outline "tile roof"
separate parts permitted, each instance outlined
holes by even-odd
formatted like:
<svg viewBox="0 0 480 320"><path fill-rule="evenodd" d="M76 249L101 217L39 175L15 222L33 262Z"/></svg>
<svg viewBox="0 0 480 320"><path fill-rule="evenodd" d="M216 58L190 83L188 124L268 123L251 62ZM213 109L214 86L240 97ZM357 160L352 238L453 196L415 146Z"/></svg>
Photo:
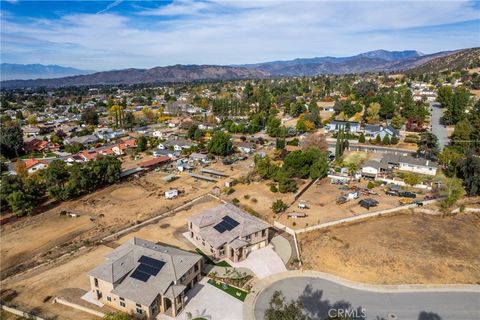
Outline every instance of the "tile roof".
<svg viewBox="0 0 480 320"><path fill-rule="evenodd" d="M211 245L217 248L226 243L231 243L233 246L235 240L243 241L241 238L259 231L269 228L269 225L261 220L245 212L239 208L231 204L224 204L215 207L206 209L196 215L189 217L188 221L193 223L201 229L199 235ZM240 224L229 231L227 230L222 233L214 228L225 216L229 216Z"/></svg>
<svg viewBox="0 0 480 320"><path fill-rule="evenodd" d="M159 294L165 295L171 299L177 296L186 288L181 284L177 283L185 273L193 267L196 263L202 259L200 255L171 247L160 245L134 237L122 245L106 256L107 262L95 268L88 273L91 276L102 280L114 284L113 293L119 296L133 301L142 305L149 306ZM155 259L164 263L160 270L156 275L152 275L145 281L139 280L130 276L140 264L139 259L143 256Z"/></svg>

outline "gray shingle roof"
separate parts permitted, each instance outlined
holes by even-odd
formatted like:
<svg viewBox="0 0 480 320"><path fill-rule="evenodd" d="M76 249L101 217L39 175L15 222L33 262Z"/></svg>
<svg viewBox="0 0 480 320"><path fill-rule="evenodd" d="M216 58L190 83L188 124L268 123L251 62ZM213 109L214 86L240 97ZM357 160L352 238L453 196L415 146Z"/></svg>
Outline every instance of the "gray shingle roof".
<svg viewBox="0 0 480 320"><path fill-rule="evenodd" d="M206 209L196 215L189 217L188 220L201 229L199 235L211 245L217 248L226 243L231 243L235 240L270 227L269 225L261 220L245 212L239 208L231 204L224 204L215 207ZM227 215L238 222L239 224L230 231L227 230L222 233L213 228Z"/></svg>
<svg viewBox="0 0 480 320"><path fill-rule="evenodd" d="M420 166L428 167L432 167L436 168L437 164L434 162L426 159L420 158L415 158L411 156L407 156L392 154L385 154L383 157L382 162L387 163L393 163L398 164L402 163Z"/></svg>
<svg viewBox="0 0 480 320"><path fill-rule="evenodd" d="M121 297L134 301L139 304L149 306L157 296L159 294L165 294L169 292L177 295L181 293L180 284L174 284L199 261L203 258L199 255L167 246L158 245L152 242L137 238L133 238L122 245L106 256L107 262L95 268L89 272L89 275L94 277L114 284L113 293ZM146 282L130 277L131 273L138 267L140 256L146 256L164 262L164 265L156 276L150 276ZM171 286L177 286L173 290Z"/></svg>

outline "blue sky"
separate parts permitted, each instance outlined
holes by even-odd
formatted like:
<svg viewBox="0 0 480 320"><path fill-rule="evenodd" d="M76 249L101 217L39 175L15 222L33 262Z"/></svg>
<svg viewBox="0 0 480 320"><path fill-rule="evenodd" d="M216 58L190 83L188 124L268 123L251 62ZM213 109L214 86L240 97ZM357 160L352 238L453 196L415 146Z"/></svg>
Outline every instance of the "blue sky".
<svg viewBox="0 0 480 320"><path fill-rule="evenodd" d="M480 46L480 1L455 0L449 1L358 1L288 1L218 0L202 1L184 0L160 1L43 1L1 0L1 62L55 64L99 71L134 67L141 68L179 64L237 64L320 56L346 56L377 49L397 50L412 49L426 53Z"/></svg>

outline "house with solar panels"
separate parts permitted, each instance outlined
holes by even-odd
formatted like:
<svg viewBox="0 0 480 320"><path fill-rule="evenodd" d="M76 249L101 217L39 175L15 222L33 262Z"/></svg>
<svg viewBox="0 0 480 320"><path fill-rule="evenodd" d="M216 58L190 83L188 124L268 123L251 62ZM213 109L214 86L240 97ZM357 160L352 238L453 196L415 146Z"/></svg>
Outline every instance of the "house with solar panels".
<svg viewBox="0 0 480 320"><path fill-rule="evenodd" d="M268 245L268 230L270 225L231 204L224 204L211 208L205 209L200 213L188 218L188 235L193 243L206 254L215 259L228 259L235 262L245 259L250 252L259 249Z"/></svg>
<svg viewBox="0 0 480 320"><path fill-rule="evenodd" d="M105 257L107 261L103 264L96 267L88 273L93 298L104 304L122 311L142 318L153 319L157 314L162 313L174 317L178 315L185 307L185 295L201 278L201 273L203 258L199 255L137 238L133 238L116 249Z"/></svg>

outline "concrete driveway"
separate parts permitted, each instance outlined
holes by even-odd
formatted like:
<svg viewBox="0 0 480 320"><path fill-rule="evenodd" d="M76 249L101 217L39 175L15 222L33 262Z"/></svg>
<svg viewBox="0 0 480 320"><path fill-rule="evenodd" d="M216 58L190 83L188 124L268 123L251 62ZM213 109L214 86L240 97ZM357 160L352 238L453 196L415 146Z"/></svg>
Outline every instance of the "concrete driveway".
<svg viewBox="0 0 480 320"><path fill-rule="evenodd" d="M241 267L250 269L257 277L257 278L261 279L277 273L280 273L286 271L286 268L282 260L279 256L273 249L272 245L268 245L268 246L254 251L249 254L245 260L236 263L232 263L232 266L237 268Z"/></svg>
<svg viewBox="0 0 480 320"><path fill-rule="evenodd" d="M211 320L243 320L243 303L239 300L231 296L219 289L207 283L208 279L205 277L186 295L186 308L174 319L181 320L188 320L187 312L190 312L194 318L201 317ZM172 320L173 318L161 314L156 318L159 320Z"/></svg>
<svg viewBox="0 0 480 320"><path fill-rule="evenodd" d="M441 109L441 105L438 103L432 103L430 104L432 109L431 115L432 133L436 135L438 139L440 150L443 150L445 146L449 144L448 132L447 131L446 127L442 124L441 120L443 116L443 110Z"/></svg>

